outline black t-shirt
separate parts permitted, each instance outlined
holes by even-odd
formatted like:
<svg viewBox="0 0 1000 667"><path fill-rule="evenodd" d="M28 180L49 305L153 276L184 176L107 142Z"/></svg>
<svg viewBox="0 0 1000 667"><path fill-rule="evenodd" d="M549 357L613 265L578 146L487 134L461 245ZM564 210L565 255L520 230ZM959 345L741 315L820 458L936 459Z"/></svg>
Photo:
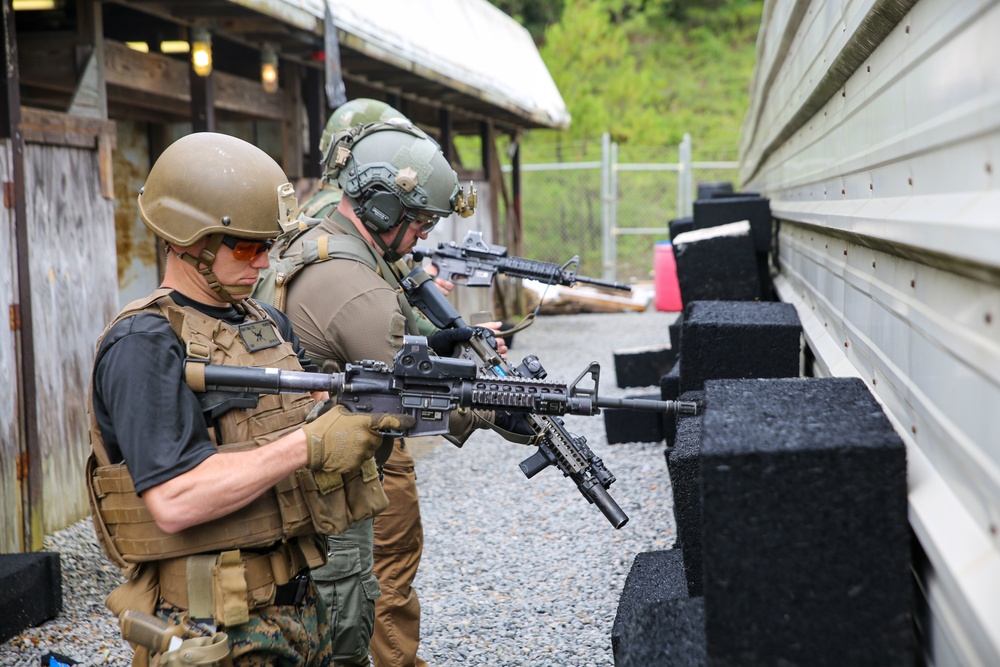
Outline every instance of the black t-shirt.
<svg viewBox="0 0 1000 667"><path fill-rule="evenodd" d="M209 438L208 425L197 397L184 380L184 347L166 319L159 314L141 313L116 323L103 340L95 361L93 409L111 462L126 462L138 493L190 470L217 451ZM232 306L213 307L190 300L177 291L169 294L177 305L192 307L211 317L236 326L244 321L244 316ZM292 343L305 370L316 369L306 357L286 315L269 305L258 302L273 319L282 338Z"/></svg>

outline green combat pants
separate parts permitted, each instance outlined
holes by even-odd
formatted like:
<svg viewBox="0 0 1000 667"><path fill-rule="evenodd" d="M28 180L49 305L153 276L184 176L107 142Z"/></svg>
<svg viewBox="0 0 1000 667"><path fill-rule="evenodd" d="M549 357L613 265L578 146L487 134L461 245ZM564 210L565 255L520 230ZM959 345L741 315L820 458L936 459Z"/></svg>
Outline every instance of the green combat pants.
<svg viewBox="0 0 1000 667"><path fill-rule="evenodd" d="M312 571L312 576L328 610L332 639L333 650L337 664L369 667L369 645L374 627L375 599L381 596L379 585L373 571L373 519L355 522L341 535L327 537L329 559L327 564Z"/></svg>

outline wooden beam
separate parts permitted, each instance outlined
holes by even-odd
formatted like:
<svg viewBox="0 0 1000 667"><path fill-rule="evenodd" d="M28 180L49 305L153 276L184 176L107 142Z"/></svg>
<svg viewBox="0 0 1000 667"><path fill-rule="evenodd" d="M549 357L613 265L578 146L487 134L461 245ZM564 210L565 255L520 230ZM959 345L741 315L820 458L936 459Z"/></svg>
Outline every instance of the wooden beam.
<svg viewBox="0 0 1000 667"><path fill-rule="evenodd" d="M25 142L48 145L90 149L97 149L102 141L108 142L111 149L116 148L116 122L109 120L73 116L63 113L22 106L20 129Z"/></svg>
<svg viewBox="0 0 1000 667"><path fill-rule="evenodd" d="M131 50L123 44L107 40L105 44L105 71L110 93L115 91L116 103L128 102L119 94L134 95L136 103L141 106L155 105L170 101L177 108L183 108L191 104L190 67L187 62L156 54L146 54ZM258 118L283 121L287 111L284 90L274 94L265 93L257 81L234 76L223 72L212 72L215 97L214 108L233 112L251 118Z"/></svg>

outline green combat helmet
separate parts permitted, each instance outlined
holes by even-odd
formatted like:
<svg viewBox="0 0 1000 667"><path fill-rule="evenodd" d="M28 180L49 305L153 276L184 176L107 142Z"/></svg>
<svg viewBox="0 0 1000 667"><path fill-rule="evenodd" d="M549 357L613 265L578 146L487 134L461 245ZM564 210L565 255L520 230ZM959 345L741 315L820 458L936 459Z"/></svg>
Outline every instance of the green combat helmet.
<svg viewBox="0 0 1000 667"><path fill-rule="evenodd" d="M332 137L339 132L355 126L394 119L406 119L402 113L384 102L368 98L357 98L342 105L331 113L319 143L320 154L325 156ZM323 188L307 201L303 203L298 216L305 221L313 224L336 208L342 197L342 193L336 185L336 179L329 177L325 167L321 176Z"/></svg>
<svg viewBox="0 0 1000 667"><path fill-rule="evenodd" d="M476 206L475 188L471 188L467 198L458 181L458 176L436 143L406 119L395 118L388 121L357 125L334 135L323 158L324 171L330 179L335 179L350 201L355 213L391 262L398 258L397 249L408 224L416 222L429 231L440 217L457 213L464 218L471 216ZM379 235L398 227L392 246L386 246Z"/></svg>
<svg viewBox="0 0 1000 667"><path fill-rule="evenodd" d="M388 121L354 126L333 136L324 156L324 169L330 179L335 179L354 207L355 212L391 262L398 258L397 249L408 224L418 221L428 232L440 217L456 213L466 218L473 213L476 202L475 190L471 187L468 198L459 184L457 175L435 142L406 119L392 119ZM399 230L390 246L385 246L379 235L399 226Z"/></svg>
<svg viewBox="0 0 1000 667"><path fill-rule="evenodd" d="M184 136L166 148L154 164L138 197L138 209L142 221L155 235L176 246L187 247L208 236L210 240L196 258L184 251L177 256L199 270L222 300L232 303L234 294L249 294L249 286L222 286L210 269L224 237L254 241L263 241L276 238L298 209L294 190L280 166L267 154L252 144L232 136L209 132L200 132Z"/></svg>
<svg viewBox="0 0 1000 667"><path fill-rule="evenodd" d="M332 112L320 139L319 150L321 155L325 155L331 139L336 133L347 130L356 125L362 125L377 122L384 122L393 119L405 119L405 115L384 102L368 98L357 98L342 105Z"/></svg>

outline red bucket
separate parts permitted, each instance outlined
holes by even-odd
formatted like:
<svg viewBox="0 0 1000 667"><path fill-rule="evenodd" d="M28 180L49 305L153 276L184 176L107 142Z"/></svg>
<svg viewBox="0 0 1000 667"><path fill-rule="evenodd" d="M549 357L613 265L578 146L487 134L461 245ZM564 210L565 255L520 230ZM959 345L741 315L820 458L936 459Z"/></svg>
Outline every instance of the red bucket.
<svg viewBox="0 0 1000 667"><path fill-rule="evenodd" d="M683 309L676 269L676 265L671 242L662 240L654 245L654 305L657 311L679 312Z"/></svg>

